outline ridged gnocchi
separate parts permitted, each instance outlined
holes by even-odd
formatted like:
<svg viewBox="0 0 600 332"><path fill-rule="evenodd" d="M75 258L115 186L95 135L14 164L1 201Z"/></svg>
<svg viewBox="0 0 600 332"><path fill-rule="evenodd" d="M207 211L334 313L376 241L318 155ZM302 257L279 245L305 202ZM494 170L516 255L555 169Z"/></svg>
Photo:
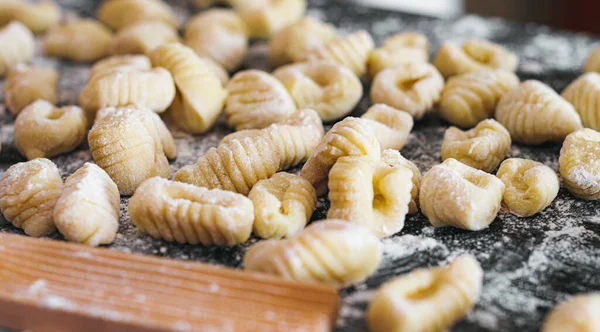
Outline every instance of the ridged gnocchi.
<svg viewBox="0 0 600 332"><path fill-rule="evenodd" d="M213 73L213 74L217 76L221 82L222 86L224 86L229 82L230 78L229 74L225 68L223 66L212 59L207 57L199 56L208 66Z"/></svg>
<svg viewBox="0 0 600 332"><path fill-rule="evenodd" d="M584 72L600 72L600 46L596 47L591 51L584 64Z"/></svg>
<svg viewBox="0 0 600 332"><path fill-rule="evenodd" d="M380 160L380 145L375 135L367 122L357 118L349 117L335 124L325 135L313 153L304 165L301 172L301 176L310 181L315 189L318 197L324 195L327 191L328 176L329 172L336 162L338 158L346 156L359 156L363 155L368 156L374 160Z"/></svg>
<svg viewBox="0 0 600 332"><path fill-rule="evenodd" d="M158 115L142 106L128 106L117 108L106 108L100 111L96 120L88 135L88 141L92 155L96 163L107 172L119 188L119 192L123 195L131 195L140 184L147 179L156 176L167 178L170 174L167 158L172 159L176 157L176 147L172 136Z"/></svg>
<svg viewBox="0 0 600 332"><path fill-rule="evenodd" d="M541 211L551 204L556 197L560 187L560 180L554 171L549 167L541 163L530 160L517 158L512 158L504 161L500 166L497 173L497 177L505 184L506 188L503 198L503 202L511 212L519 216L526 217L531 216Z"/></svg>
<svg viewBox="0 0 600 332"><path fill-rule="evenodd" d="M243 260L244 269L278 276L288 279L310 283L318 282L325 283L340 287L361 282L374 272L380 264L382 256L382 246L378 238L366 228L357 224L339 220L325 220L314 223L292 238L281 240L269 240L260 242L252 246L246 253Z"/></svg>
<svg viewBox="0 0 600 332"><path fill-rule="evenodd" d="M370 96L373 103L379 103L386 104L410 114L417 120L421 119L426 113L432 109L433 105L439 101L441 92L444 87L444 80L436 68L427 63L407 63L382 70L375 78L372 84Z"/></svg>
<svg viewBox="0 0 600 332"><path fill-rule="evenodd" d="M58 84L59 76L57 71L51 68L42 68L30 67L24 64L17 64L10 69L7 74L4 86L4 102L9 111L14 115L18 114L27 106L39 99L43 99L51 103L56 103L58 98Z"/></svg>
<svg viewBox="0 0 600 332"><path fill-rule="evenodd" d="M505 188L503 182L494 176L463 164L451 158L446 160L441 164L433 167L424 175L421 183L419 200L422 213L427 217L432 225L436 227L445 226L451 226L475 231L487 228L495 218L500 208Z"/></svg>
<svg viewBox="0 0 600 332"><path fill-rule="evenodd" d="M43 32L58 24L61 18L61 12L60 7L51 0L42 0L33 2L25 0L4 0L0 7L0 26L4 25L13 20L18 21L22 23L29 28L32 32L37 33Z"/></svg>
<svg viewBox="0 0 600 332"><path fill-rule="evenodd" d="M169 109L173 120L177 126L190 133L199 134L208 131L214 124L221 113L228 93L223 87L220 80L215 74L210 64L196 55L192 49L178 43L170 43L161 46L154 50L151 55L153 65L167 69L173 77L177 91L175 98Z"/></svg>
<svg viewBox="0 0 600 332"><path fill-rule="evenodd" d="M414 123L413 118L407 113L406 113L384 104L375 104L369 108L367 112L361 116L361 119L366 120L369 126L370 126L378 140L382 150L388 149L401 150L404 146L413 127Z"/></svg>
<svg viewBox="0 0 600 332"><path fill-rule="evenodd" d="M473 256L465 255L454 259L448 266L425 269L418 269L393 279L379 287L369 304L367 312L367 324L371 332L428 331L444 331L466 315L477 302L481 293L483 278L483 271L479 263Z"/></svg>
<svg viewBox="0 0 600 332"><path fill-rule="evenodd" d="M118 188L106 172L95 164L86 163L66 179L64 188L57 202L53 212L54 221L59 231L67 240L92 246L112 243L118 231L120 211L120 198Z"/></svg>
<svg viewBox="0 0 600 332"><path fill-rule="evenodd" d="M372 51L369 58L368 66L371 77L375 77L381 70L388 68L395 67L401 64L414 62L421 63L427 63L429 58L429 44L426 36L418 33L409 32L397 34L390 37L383 41L382 46Z"/></svg>
<svg viewBox="0 0 600 332"><path fill-rule="evenodd" d="M44 100L38 100L25 108L19 115L15 122L14 129L15 144L19 152L29 160L37 158L50 158L57 155L74 150L82 143L86 136L88 127L86 116L82 109L76 106L55 107L52 103Z"/></svg>
<svg viewBox="0 0 600 332"><path fill-rule="evenodd" d="M112 40L112 32L99 22L91 19L79 19L53 28L48 31L44 37L44 51L47 56L67 59L78 62L91 62L102 58L109 54Z"/></svg>
<svg viewBox="0 0 600 332"><path fill-rule="evenodd" d="M346 67L353 71L358 77L362 77L367 71L367 67L369 56L375 45L371 35L367 32L362 30L353 33L342 39L338 39L330 42L309 52L306 58L311 61L317 60L333 62Z"/></svg>
<svg viewBox="0 0 600 332"><path fill-rule="evenodd" d="M468 166L490 173L494 171L506 156L510 150L511 144L511 137L508 131L499 123L492 119L488 119L481 122L471 130L463 131L455 127L451 127L447 129L444 135L441 152L442 160L453 158Z"/></svg>
<svg viewBox="0 0 600 332"><path fill-rule="evenodd" d="M600 293L590 293L586 294L579 294L563 302L550 311L548 315L545 319L542 327L541 332L558 332L569 331L592 332L598 331L600 327L600 317L598 314L598 308L600 308Z"/></svg>
<svg viewBox="0 0 600 332"><path fill-rule="evenodd" d="M250 192L251 188L259 181L270 177L278 171L281 157L277 151L267 139L257 136L232 140L215 148L211 148L205 155L201 156L195 164L186 166L175 173L174 180L212 189L219 189L231 191L246 195Z"/></svg>
<svg viewBox="0 0 600 332"><path fill-rule="evenodd" d="M174 27L178 26L175 16L170 7L160 0L110 0L102 3L97 13L97 19L115 30L119 30L142 21L162 21Z"/></svg>
<svg viewBox="0 0 600 332"><path fill-rule="evenodd" d="M364 225L380 238L387 237L397 233L403 228L405 217L408 212L408 206L411 201L412 178L413 174L411 170L402 166L391 165L379 160L374 160L367 156L349 156L339 158L331 169L328 182L330 207L327 214L328 219L340 219Z"/></svg>
<svg viewBox="0 0 600 332"><path fill-rule="evenodd" d="M564 180L565 186L571 193L577 197L588 200L600 200L600 133L591 129L584 129L575 132L567 136L560 151L559 166L560 173Z"/></svg>
<svg viewBox="0 0 600 332"><path fill-rule="evenodd" d="M408 205L408 214L414 214L418 212L419 200L419 193L421 182L422 176L417 166L412 162L403 157L400 152L393 149L387 149L382 151L381 156L381 161L388 165L392 167L404 167L408 169L412 172L411 183L412 181L411 196L411 200Z"/></svg>
<svg viewBox="0 0 600 332"><path fill-rule="evenodd" d="M262 238L268 239L273 238L292 237L302 231L312 215L316 206L316 196L315 191L311 184L305 179L297 175L282 172L274 174L271 178L259 181L251 190L248 197L254 205L254 209L255 219L253 229L255 234Z"/></svg>
<svg viewBox="0 0 600 332"><path fill-rule="evenodd" d="M351 71L345 67L334 63L317 61L287 65L276 70L273 74L285 87L294 101L298 108L311 108L318 112L323 121L332 121L343 117L352 111L363 95L363 88L360 79Z"/></svg>
<svg viewBox="0 0 600 332"><path fill-rule="evenodd" d="M23 24L17 21L13 21L4 27L0 29L0 51L0 76L3 76L7 72L9 68L18 63L25 62L29 62L33 57L35 46L34 34Z"/></svg>
<svg viewBox="0 0 600 332"><path fill-rule="evenodd" d="M590 128L596 130L600 130L600 104L600 75L596 72L589 72L580 77L572 83L562 92L561 96L566 100L572 104L580 116L584 127Z"/></svg>
<svg viewBox="0 0 600 332"><path fill-rule="evenodd" d="M248 27L249 35L254 38L269 38L279 31L301 19L306 10L306 0L255 0L242 2L235 6L236 9Z"/></svg>
<svg viewBox="0 0 600 332"><path fill-rule="evenodd" d="M228 124L237 130L248 129L260 129L285 119L296 111L296 106L286 89L277 79L268 73L257 70L245 70L238 73L232 77L226 87L228 94L225 105L225 112Z"/></svg>
<svg viewBox="0 0 600 332"><path fill-rule="evenodd" d="M334 26L311 17L305 17L297 22L283 29L274 35L270 40L268 46L268 58L269 62L272 67L277 67L291 63L304 61L310 51L334 40L337 38L337 32Z"/></svg>
<svg viewBox="0 0 600 332"><path fill-rule="evenodd" d="M235 245L245 242L251 235L254 218L254 211L252 201L240 194L216 189L209 189L155 177L148 180L141 184L129 201L128 211L133 223L142 231L147 233L156 239L163 239L169 242L210 245Z"/></svg>
<svg viewBox="0 0 600 332"><path fill-rule="evenodd" d="M174 27L162 21L142 21L128 26L119 31L112 40L111 49L111 54L147 54L159 46L165 44L179 41L179 37L177 32Z"/></svg>
<svg viewBox="0 0 600 332"><path fill-rule="evenodd" d="M63 182L56 165L47 159L42 158L24 162L16 163L8 168L0 181L0 208L5 219L14 226L21 229L29 236L40 237L53 233L56 229L52 216L53 210L63 188Z"/></svg>
<svg viewBox="0 0 600 332"><path fill-rule="evenodd" d="M117 68L121 67L125 67L142 70L148 70L152 68L151 60L147 56L143 55L115 55L102 60L97 61L91 68L89 73L89 77L93 77L97 74Z"/></svg>
<svg viewBox="0 0 600 332"><path fill-rule="evenodd" d="M185 30L185 41L188 46L201 56L207 57L215 61L231 72L238 68L241 64L247 52L248 46L248 30L244 22L239 15L232 10L228 9L213 9L202 12L190 19Z"/></svg>
<svg viewBox="0 0 600 332"><path fill-rule="evenodd" d="M491 70L485 69L454 76L450 78L442 91L439 107L439 113L441 117L454 125L464 128L473 127L478 123L492 116L499 100L506 92L515 88L519 85L519 78L513 73L501 69Z"/></svg>
<svg viewBox="0 0 600 332"><path fill-rule="evenodd" d="M582 128L582 121L572 105L561 97L550 87L539 81L530 80L522 83L516 88L511 90L502 96L496 108L495 117L510 133L513 140L520 143L534 145L550 142L562 142L568 134Z"/></svg>
<svg viewBox="0 0 600 332"><path fill-rule="evenodd" d="M514 72L518 65L518 58L512 53L499 45L483 40L473 39L469 39L460 46L453 42L449 41L443 43L437 53L433 61L433 64L445 78L452 76L485 69L502 69L507 71Z"/></svg>

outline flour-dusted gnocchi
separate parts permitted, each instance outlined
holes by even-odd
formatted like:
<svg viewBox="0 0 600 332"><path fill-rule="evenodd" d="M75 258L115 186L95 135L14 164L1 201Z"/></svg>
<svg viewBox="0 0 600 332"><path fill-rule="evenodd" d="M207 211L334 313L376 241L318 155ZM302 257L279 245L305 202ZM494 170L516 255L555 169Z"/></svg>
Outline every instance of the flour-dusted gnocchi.
<svg viewBox="0 0 600 332"><path fill-rule="evenodd" d="M23 230L28 236L40 237L53 233L56 229L52 217L53 210L63 188L63 183L57 167L48 159L41 158L25 162L16 163L8 168L0 181L0 208L4 218L14 226Z"/></svg>
<svg viewBox="0 0 600 332"><path fill-rule="evenodd" d="M175 28L168 24L162 21L142 21L126 27L119 31L112 40L111 49L111 54L147 54L159 46L165 44L179 41L179 36Z"/></svg>
<svg viewBox="0 0 600 332"><path fill-rule="evenodd" d="M272 67L277 67L291 63L304 61L310 51L334 40L337 38L337 32L334 26L311 17L305 17L297 22L281 30L270 39L268 47L268 58L269 62Z"/></svg>
<svg viewBox="0 0 600 332"><path fill-rule="evenodd" d="M340 219L361 224L367 227L377 236L383 238L397 233L403 228L405 217L408 212L408 207L411 200L412 178L413 174L411 170L402 166L391 165L379 160L374 160L367 156L349 156L339 158L329 173L329 199L331 204L326 217L332 219Z"/></svg>
<svg viewBox="0 0 600 332"><path fill-rule="evenodd" d="M251 190L248 196L254 205L255 220L253 228L255 234L262 238L275 238L290 237L294 236L304 229L316 207L316 196L315 191L311 184L305 179L296 175L283 172L273 175L271 178L259 181Z"/></svg>
<svg viewBox="0 0 600 332"><path fill-rule="evenodd" d="M497 177L505 184L506 190L503 197L503 201L510 211L519 216L526 217L531 216L541 211L551 204L556 197L560 187L560 180L554 171L549 167L541 163L530 160L517 158L512 158L504 161L500 166L497 173Z"/></svg>
<svg viewBox="0 0 600 332"><path fill-rule="evenodd" d="M64 188L57 202L53 212L54 221L59 231L67 240L92 246L112 243L118 231L120 211L120 198L117 186L103 169L94 164L85 163L82 167L66 179Z"/></svg>
<svg viewBox="0 0 600 332"><path fill-rule="evenodd" d="M28 28L18 21L14 21L0 29L0 51L0 77L4 75L8 70L9 68L18 63L30 61L33 57L35 46L35 42L33 33Z"/></svg>
<svg viewBox="0 0 600 332"><path fill-rule="evenodd" d="M454 323L462 318L471 310L478 300L481 293L483 278L483 271L479 263L473 256L465 255L454 259L448 266L425 269L418 269L388 281L379 288L370 302L367 313L367 324L371 332L429 331L444 331L449 329Z"/></svg>
<svg viewBox="0 0 600 332"><path fill-rule="evenodd" d="M284 28L300 20L306 11L306 0L256 0L240 2L235 8L246 23L248 27L250 36L254 38L269 38Z"/></svg>
<svg viewBox="0 0 600 332"><path fill-rule="evenodd" d="M277 79L268 73L257 70L245 70L234 75L227 85L226 88L229 94L226 100L225 109L228 124L237 130L248 129L260 129L285 119L296 111L296 106L286 89Z"/></svg>
<svg viewBox="0 0 600 332"><path fill-rule="evenodd" d="M600 329L600 315L598 315L598 308L600 308L600 292L576 295L560 304L550 311L544 321L541 332L560 332L564 331L595 332Z"/></svg>
<svg viewBox="0 0 600 332"><path fill-rule="evenodd" d="M486 119L492 116L499 100L506 92L515 88L519 85L519 79L514 73L500 69L493 70L489 69L485 69L458 75L450 78L442 91L441 100L439 106L439 112L442 118L455 125L464 128L472 127L481 121Z"/></svg>
<svg viewBox="0 0 600 332"><path fill-rule="evenodd" d="M104 1L98 10L97 17L99 20L115 30L119 30L142 21L162 21L174 27L179 26L173 12L169 6L160 0L111 0L109 1Z"/></svg>
<svg viewBox="0 0 600 332"><path fill-rule="evenodd" d="M388 149L401 150L404 146L413 127L414 123L413 118L407 113L406 113L384 104L375 104L369 108L367 112L361 116L361 119L366 120L368 124L372 129L378 140L382 150Z"/></svg>
<svg viewBox="0 0 600 332"><path fill-rule="evenodd" d="M324 121L332 121L343 117L352 111L363 95L363 88L359 78L350 70L343 66L329 62L316 61L289 65L280 68L272 74L281 81L299 108L310 108L316 110Z"/></svg>
<svg viewBox="0 0 600 332"><path fill-rule="evenodd" d="M96 62L91 68L89 75L90 78L98 74L114 69L121 67L125 67L142 70L148 70L152 68L151 60L147 56L143 55L115 55L102 60Z"/></svg>
<svg viewBox="0 0 600 332"><path fill-rule="evenodd" d="M492 119L488 119L481 122L471 130L463 131L455 127L451 127L446 130L443 141L441 152L442 160L453 158L468 166L490 173L494 171L506 156L510 150L511 144L511 138L509 132L499 123Z"/></svg>
<svg viewBox="0 0 600 332"><path fill-rule="evenodd" d="M131 195L140 184L147 179L156 176L167 178L170 174L167 158L172 159L176 157L176 147L172 136L158 115L142 106L129 106L117 108L106 108L100 111L93 126L88 135L88 141L93 158L100 167L104 169L117 185L122 195Z"/></svg>
<svg viewBox="0 0 600 332"><path fill-rule="evenodd" d="M600 75L596 72L589 72L580 77L572 83L562 92L561 96L566 100L572 104L580 116L584 127L591 128L595 130L600 130Z"/></svg>
<svg viewBox="0 0 600 332"><path fill-rule="evenodd" d="M534 145L550 142L562 142L568 134L582 128L582 121L572 105L561 97L550 87L539 81L530 80L524 82L514 89L509 91L501 97L496 109L495 117L510 133L513 140L520 143Z"/></svg>
<svg viewBox="0 0 600 332"><path fill-rule="evenodd" d="M208 189L156 177L148 180L141 184L130 199L128 208L132 221L139 229L157 239L163 239L169 242L210 245L235 245L245 242L251 235L254 218L254 211L252 201L240 194L216 189Z"/></svg>
<svg viewBox="0 0 600 332"><path fill-rule="evenodd" d="M30 67L24 64L17 64L10 69L7 74L4 86L4 102L10 112L14 115L19 114L26 106L39 99L43 99L51 103L56 103L58 98L58 84L59 76L55 69L49 68L40 68Z"/></svg>
<svg viewBox="0 0 600 332"><path fill-rule="evenodd" d="M393 149L387 149L382 151L381 156L381 161L390 166L395 167L404 167L408 169L412 172L411 183L412 181L411 196L411 200L408 206L408 214L414 214L418 212L419 200L419 193L421 182L422 176L417 166L412 162L403 157L400 152Z"/></svg>
<svg viewBox="0 0 600 332"><path fill-rule="evenodd" d="M366 228L357 224L339 220L326 220L315 222L296 236L288 239L263 241L253 245L244 257L243 263L245 269L279 276L288 279L310 283L317 282L326 283L340 287L357 283L362 281L375 272L381 261L382 255L382 246L378 238Z"/></svg>
<svg viewBox="0 0 600 332"><path fill-rule="evenodd" d="M312 61L317 60L333 62L349 68L358 76L361 77L367 72L367 65L370 53L374 48L374 42L371 36L368 32L362 30L353 33L342 39L335 40L313 50L308 53L307 59Z"/></svg>
<svg viewBox="0 0 600 332"><path fill-rule="evenodd" d="M214 124L221 113L228 93L223 87L220 80L215 74L209 63L199 57L189 48L178 43L169 43L159 47L152 52L151 57L153 65L165 68L172 74L177 91L175 98L170 107L171 117L177 126L190 133L199 134L208 131Z"/></svg>
<svg viewBox="0 0 600 332"><path fill-rule="evenodd" d="M433 63L445 78L452 76L485 69L502 69L507 71L514 72L518 65L518 58L512 53L499 45L483 40L473 39L469 39L460 46L451 41L444 42L435 57Z"/></svg>
<svg viewBox="0 0 600 332"><path fill-rule="evenodd" d="M15 122L14 129L15 144L19 152L29 160L37 158L50 158L59 154L71 151L81 144L87 135L88 123L85 114L82 109L76 106L55 107L52 103L44 100L38 100L25 108L19 115Z"/></svg>
<svg viewBox="0 0 600 332"><path fill-rule="evenodd" d="M91 19L79 19L51 29L47 32L44 38L44 51L47 56L67 59L79 62L91 62L102 58L109 54L112 37L112 32L99 22Z"/></svg>
<svg viewBox="0 0 600 332"><path fill-rule="evenodd" d="M451 158L446 160L440 165L434 166L424 175L421 183L419 200L422 213L427 217L432 225L436 227L445 226L451 226L475 231L487 228L495 218L500 208L505 188L503 182L494 176L461 163Z"/></svg>
<svg viewBox="0 0 600 332"><path fill-rule="evenodd" d="M384 69L397 66L404 63L416 62L419 63L427 63L429 58L429 44L426 36L418 33L401 33L387 38L383 43L381 47L372 51L369 58L368 66L371 77L375 77L377 73Z"/></svg>
<svg viewBox="0 0 600 332"><path fill-rule="evenodd" d="M600 74L600 46L598 46L591 51L584 64L584 72L599 72Z"/></svg>
<svg viewBox="0 0 600 332"><path fill-rule="evenodd" d="M575 132L567 136L560 151L559 166L560 173L564 180L565 185L570 192L577 197L589 200L600 200L600 133L591 129L584 129Z"/></svg>
<svg viewBox="0 0 600 332"><path fill-rule="evenodd" d="M248 30L246 25L239 15L232 10L228 9L213 9L202 12L190 19L185 30L185 42L190 47L199 55L210 58L218 63L231 72L238 68L241 64L246 54L248 47Z"/></svg>
<svg viewBox="0 0 600 332"><path fill-rule="evenodd" d="M186 166L175 173L174 180L212 189L219 189L231 191L247 195L255 184L261 180L269 178L278 171L281 158L277 151L268 140L258 136L232 140L215 148L211 148L205 155L201 156L195 164Z"/></svg>
<svg viewBox="0 0 600 332"><path fill-rule="evenodd" d="M380 160L380 145L375 134L366 121L352 117L348 117L334 125L325 135L313 153L308 159L301 171L301 176L310 181L315 189L318 197L324 195L327 191L328 176L329 172L336 162L338 158L346 156L359 156L363 155L368 156L374 160Z"/></svg>
<svg viewBox="0 0 600 332"><path fill-rule="evenodd" d="M439 101L441 92L444 86L444 80L436 68L427 63L407 63L382 70L375 78L372 84L370 97L373 103L379 103L386 104L410 114L417 120L421 119L426 113L432 109L433 105Z"/></svg>

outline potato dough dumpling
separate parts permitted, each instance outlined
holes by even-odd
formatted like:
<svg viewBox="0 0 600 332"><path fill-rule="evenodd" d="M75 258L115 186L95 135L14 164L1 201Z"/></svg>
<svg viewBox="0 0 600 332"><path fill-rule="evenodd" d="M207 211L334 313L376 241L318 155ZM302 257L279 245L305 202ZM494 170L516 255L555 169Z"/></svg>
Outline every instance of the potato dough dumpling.
<svg viewBox="0 0 600 332"><path fill-rule="evenodd" d="M4 102L9 110L13 115L17 115L28 105L39 99L43 99L51 103L56 103L58 98L58 86L59 76L57 71L51 68L40 68L30 67L24 64L17 64L10 69L7 74L4 86Z"/></svg>
<svg viewBox="0 0 600 332"><path fill-rule="evenodd" d="M3 0L0 6L0 26L4 25L13 20L18 21L22 23L29 28L32 32L37 33L43 32L55 25L59 24L61 17L61 10L59 6L51 0L41 0L37 1L23 0Z"/></svg>
<svg viewBox="0 0 600 332"><path fill-rule="evenodd" d="M151 61L146 55L115 55L102 60L96 62L91 68L89 75L90 78L97 74L117 68L122 67L126 67L143 70L149 70L153 67Z"/></svg>
<svg viewBox="0 0 600 332"><path fill-rule="evenodd" d="M109 54L112 37L111 31L100 23L91 19L79 19L51 29L47 32L44 38L44 51L47 56L67 59L79 62L91 62L102 58Z"/></svg>
<svg viewBox="0 0 600 332"><path fill-rule="evenodd" d="M250 36L254 38L269 38L282 29L298 21L304 14L306 10L306 0L254 0L241 2L235 8L246 23L248 27Z"/></svg>
<svg viewBox="0 0 600 332"><path fill-rule="evenodd" d="M600 133L591 129L583 129L567 136L560 151L559 165L560 167L560 173L564 180L565 185L570 192L577 197L589 200L600 200Z"/></svg>
<svg viewBox="0 0 600 332"><path fill-rule="evenodd" d="M455 127L451 127L446 130L443 141L441 152L442 160L453 158L471 167L482 170L489 173L493 172L504 159L510 150L511 144L511 138L509 132L500 124L496 120L489 119L481 122L474 128L467 131L463 131Z"/></svg>
<svg viewBox="0 0 600 332"><path fill-rule="evenodd" d="M105 171L95 164L85 163L82 167L66 179L64 188L54 208L53 216L56 226L60 232L67 240L92 246L112 243L118 231L120 211L120 198L118 188Z"/></svg>
<svg viewBox="0 0 600 332"><path fill-rule="evenodd" d="M111 49L111 54L147 54L159 46L168 43L180 41L177 31L173 27L166 23L161 21L142 21L129 26L119 31L112 40Z"/></svg>
<svg viewBox="0 0 600 332"><path fill-rule="evenodd" d="M584 64L584 72L599 72L600 74L600 46L598 46L591 51Z"/></svg>
<svg viewBox="0 0 600 332"><path fill-rule="evenodd" d="M379 265L382 257L382 246L378 238L366 228L360 225L339 220L326 220L315 222L296 236L288 239L262 241L252 246L244 256L243 264L245 269L270 274L297 281L309 283L321 282L340 287L361 282L373 273Z"/></svg>
<svg viewBox="0 0 600 332"><path fill-rule="evenodd" d="M14 129L15 144L20 153L29 160L37 158L50 158L59 154L72 151L82 143L87 134L88 124L85 113L78 106L67 106L59 108L44 100L38 100L27 107L21 112L15 122Z"/></svg>
<svg viewBox="0 0 600 332"><path fill-rule="evenodd" d="M388 281L378 288L369 304L367 312L367 322L370 332L433 331L446 331L457 321L464 317L473 307L478 300L481 293L483 277L483 271L477 260L468 254L454 259L448 266L425 269L417 269Z"/></svg>
<svg viewBox="0 0 600 332"><path fill-rule="evenodd" d="M403 157L400 152L392 149L387 149L382 151L381 157L381 161L390 166L394 167L398 167L402 166L408 169L412 172L411 183L412 181L411 196L411 200L408 206L408 214L414 214L418 212L419 200L419 193L421 182L422 176L417 166L412 162Z"/></svg>
<svg viewBox="0 0 600 332"><path fill-rule="evenodd" d="M375 78L372 84L370 97L373 103L379 103L386 104L410 114L417 120L421 119L426 113L432 109L433 105L439 101L441 92L444 86L444 80L435 67L427 63L406 63L398 66L382 70Z"/></svg>
<svg viewBox="0 0 600 332"><path fill-rule="evenodd" d="M382 150L388 149L401 150L404 146L413 127L414 123L413 118L407 113L406 113L384 104L375 104L369 108L367 112L361 116L361 119L365 120L372 129L378 140Z"/></svg>
<svg viewBox="0 0 600 332"><path fill-rule="evenodd" d="M361 30L353 33L342 39L335 40L328 43L309 52L307 59L312 61L319 60L333 62L347 67L355 73L358 77L362 77L366 73L369 56L374 47L374 41L369 33Z"/></svg>
<svg viewBox="0 0 600 332"><path fill-rule="evenodd" d="M371 52L368 65L371 77L375 77L377 73L384 69L397 66L401 64L414 62L421 63L427 63L429 58L429 44L426 36L418 33L408 32L410 33L402 33L391 36L384 40L381 47L376 49Z"/></svg>
<svg viewBox="0 0 600 332"><path fill-rule="evenodd" d="M572 104L581 117L583 126L589 128L596 130L600 130L600 74L595 72L591 72L581 76L566 88L561 95L563 98Z"/></svg>
<svg viewBox="0 0 600 332"><path fill-rule="evenodd" d="M541 332L561 332L565 331L582 332L597 332L600 328L600 315L598 315L598 308L600 308L600 293L590 293L586 294L579 294L563 302L550 311L544 322Z"/></svg>
<svg viewBox="0 0 600 332"><path fill-rule="evenodd" d="M155 177L142 183L130 199L128 209L133 223L141 230L149 234L156 239L163 239L169 242L210 245L235 245L245 242L251 235L254 218L254 209L251 201L242 195L217 189L209 189Z"/></svg>
<svg viewBox="0 0 600 332"><path fill-rule="evenodd" d="M560 180L554 171L549 167L541 163L530 160L517 158L512 158L505 161L501 164L496 176L505 184L506 190L503 197L503 201L510 211L519 216L526 217L531 216L541 211L551 204L556 197L560 187Z"/></svg>
<svg viewBox="0 0 600 332"><path fill-rule="evenodd" d="M492 175L465 165L451 158L446 160L441 164L433 167L424 175L421 183L419 200L422 213L427 217L432 225L436 227L445 226L452 226L475 231L487 228L495 218L500 208L505 186L502 181Z"/></svg>
<svg viewBox="0 0 600 332"><path fill-rule="evenodd" d="M28 62L33 58L35 47L35 42L33 33L25 26L21 23L17 21L13 21L4 27L0 28L0 50L0 77L4 75L8 70L9 68L18 63L24 62Z"/></svg>
<svg viewBox="0 0 600 332"><path fill-rule="evenodd" d="M162 21L174 27L179 26L173 12L169 6L160 0L110 0L102 3L97 13L97 18L101 21L115 30L119 30L142 21L150 21L157 20Z"/></svg>
<svg viewBox="0 0 600 332"><path fill-rule="evenodd" d="M469 39L460 46L451 41L444 42L441 46L433 61L433 64L445 78L452 76L485 69L502 69L507 71L514 72L518 65L518 58L512 53L499 45L483 40Z"/></svg>
<svg viewBox="0 0 600 332"><path fill-rule="evenodd" d="M39 237L51 234L56 230L52 215L54 208L63 188L63 182L56 165L47 159L42 158L24 162L16 163L8 168L0 181L0 208L5 219L14 226L23 230L28 236Z"/></svg>

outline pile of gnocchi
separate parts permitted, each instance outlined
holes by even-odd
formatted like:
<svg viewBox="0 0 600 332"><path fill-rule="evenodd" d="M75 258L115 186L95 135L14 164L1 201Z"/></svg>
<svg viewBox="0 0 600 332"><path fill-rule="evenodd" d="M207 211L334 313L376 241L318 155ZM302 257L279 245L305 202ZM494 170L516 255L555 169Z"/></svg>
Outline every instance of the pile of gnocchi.
<svg viewBox="0 0 600 332"><path fill-rule="evenodd" d="M485 229L494 221L502 204L517 216L532 216L550 205L559 192L560 178L550 167L536 161L507 157L513 141L523 144L562 143L559 164L565 187L576 197L587 200L600 200L600 48L593 51L584 67L586 73L559 94L541 81L521 81L515 74L519 59L507 49L488 41L472 39L460 44L445 41L430 64L428 38L418 33L401 33L387 38L378 49L366 30L339 36L334 26L305 16L306 0L194 0L202 11L188 21L182 37L172 8L158 0L113 0L102 2L95 18L61 20L61 9L51 1L8 0L0 2L0 75L4 77L4 103L15 119L15 145L26 161L11 166L0 180L0 208L5 219L31 236L40 237L59 231L67 240L93 246L112 243L119 228L120 196L129 196L128 213L136 227L156 239L209 246L242 244L253 235L263 239L248 250L243 261L245 269L305 282L320 282L342 287L361 282L374 273L382 260L381 238L392 236L403 229L406 215L422 212L433 226L451 226L473 231ZM461 318L476 304L482 288L483 271L474 256L459 257L445 267L415 270L383 284L369 304L367 320L370 331L443 331ZM445 133L441 150L442 162L422 175L417 167L400 153L415 123L434 110L452 126ZM35 52L35 34L43 34L44 56L94 64L76 105L57 107L59 74L53 69L28 66ZM193 163L178 170L170 181L169 161L177 156L175 141L163 120L166 116L181 130L198 136L208 132L223 113L233 132ZM600 294L579 295L557 307L547 318L542 331L565 331L583 325L599 329ZM56 166L49 158L77 149L86 138L95 163L87 163L63 181ZM239 70L251 39L268 39L268 59L275 71ZM348 116L364 95L362 81L372 80L370 91L372 106L361 118ZM326 220L307 225L315 209L317 197L328 195L330 206ZM285 171L303 164L299 176ZM336 124L326 133L322 122ZM230 7L207 9L216 2Z"/></svg>

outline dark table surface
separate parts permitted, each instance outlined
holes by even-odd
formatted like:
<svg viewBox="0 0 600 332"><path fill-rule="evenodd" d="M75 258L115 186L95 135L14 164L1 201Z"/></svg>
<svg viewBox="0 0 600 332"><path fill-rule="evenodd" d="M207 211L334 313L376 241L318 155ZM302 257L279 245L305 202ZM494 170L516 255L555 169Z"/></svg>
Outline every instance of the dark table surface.
<svg viewBox="0 0 600 332"><path fill-rule="evenodd" d="M518 218L503 209L487 231L472 232L449 228L433 228L422 214L407 216L405 229L384 241L384 260L379 270L364 283L341 291L343 301L336 331L365 331L364 310L373 290L389 279L417 268L444 264L461 254L468 253L475 255L485 270L484 285L480 301L466 318L453 327L451 331L536 331L550 308L570 295L583 292L600 291L600 202L591 202L575 199L562 187L557 198L544 212L529 218ZM428 36L433 54L443 40L460 41L470 37L487 39L502 44L521 58L518 74L521 79L538 79L560 91L580 74L583 62L589 51L600 39L591 36L560 31L533 24L524 25L473 16L466 16L451 20L441 20L368 8L322 0L311 0L307 14L337 25L341 34L364 28L372 33L378 43L391 34L408 31L418 31ZM256 239L237 247L209 247L173 244L153 239L135 229L127 213L127 198L122 198L119 233L111 249L238 267L245 251ZM448 126L434 113L417 123L402 154L416 163L423 173L440 162L440 148L444 131ZM191 136L171 126L179 150L178 157L171 165L172 173L185 165L192 163L230 131L221 119L216 127L206 135ZM64 62L37 56L34 65L55 67L60 70L60 104L74 104L84 84L89 66ZM534 147L513 144L509 157L528 158L542 162L557 171L560 145L552 144ZM3 148L0 157L0 174L11 164L24 160L15 149L13 135L13 119L0 104ZM58 165L63 176L68 176L85 162L93 160L86 145L75 151L52 159ZM265 59L266 43L258 42L252 45L245 64L246 68L268 68ZM65 8L84 16L93 14L98 1L61 0ZM177 13L182 21L194 11L184 1L172 1ZM329 202L321 198L312 220L324 219ZM352 115L360 115L369 107L366 96ZM22 233L8 224L0 225L0 232Z"/></svg>

